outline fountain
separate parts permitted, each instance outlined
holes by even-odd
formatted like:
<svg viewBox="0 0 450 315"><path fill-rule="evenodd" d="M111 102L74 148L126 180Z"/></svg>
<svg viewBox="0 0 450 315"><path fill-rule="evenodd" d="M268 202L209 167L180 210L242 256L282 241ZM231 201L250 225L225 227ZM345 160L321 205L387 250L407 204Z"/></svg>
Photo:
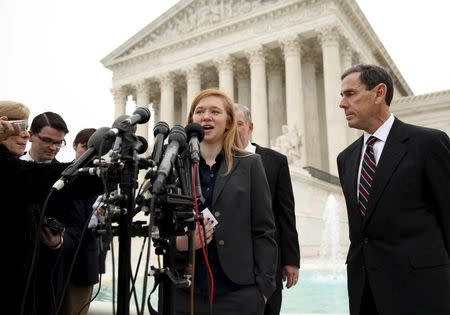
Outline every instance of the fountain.
<svg viewBox="0 0 450 315"><path fill-rule="evenodd" d="M325 283L335 282L342 283L345 279L345 275L343 272L344 264L340 246L340 225L339 206L338 202L334 196L330 194L327 199L322 217L324 226L322 232L319 256L319 268L320 272L315 276L315 280L319 282L327 282Z"/></svg>

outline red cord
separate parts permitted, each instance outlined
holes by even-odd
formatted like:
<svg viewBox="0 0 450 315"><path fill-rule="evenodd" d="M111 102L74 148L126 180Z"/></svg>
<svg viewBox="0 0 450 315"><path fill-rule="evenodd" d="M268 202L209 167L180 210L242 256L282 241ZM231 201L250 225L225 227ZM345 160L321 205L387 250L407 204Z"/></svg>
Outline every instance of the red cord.
<svg viewBox="0 0 450 315"><path fill-rule="evenodd" d="M203 235L199 219L199 215L198 202L196 187L197 162L195 161L193 165L192 179L193 183L192 188L193 186L194 205L196 217L197 231L199 235L204 261L207 269L209 282L210 286L209 299L211 305L213 304L214 292L214 280L212 271L209 262L206 251L205 243L203 239Z"/></svg>

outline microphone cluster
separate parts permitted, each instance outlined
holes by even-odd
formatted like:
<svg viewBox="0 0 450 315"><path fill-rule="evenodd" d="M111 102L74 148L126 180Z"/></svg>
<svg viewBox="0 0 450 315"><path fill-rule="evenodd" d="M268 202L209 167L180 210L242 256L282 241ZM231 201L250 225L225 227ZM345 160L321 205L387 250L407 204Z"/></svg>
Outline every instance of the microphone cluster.
<svg viewBox="0 0 450 315"><path fill-rule="evenodd" d="M121 150L125 135L134 134L134 141L132 148L137 154L142 154L146 152L148 148L148 143L144 137L135 135L137 124L143 124L149 121L151 114L147 108L143 107L138 107L131 116L125 115L119 116L113 123L111 128L107 127L101 127L89 138L87 151L62 172L61 177L52 187L58 191L80 174L95 175L100 175L100 166L103 165L113 164L119 160L121 156ZM151 184L152 188L151 192L156 195L160 194L167 178L173 169L178 156L182 152L188 151L188 156L192 162L200 162L200 143L204 137L204 131L201 125L193 123L188 124L185 128L180 125L176 125L171 129L166 122L160 121L155 124L153 131L155 141L154 142L152 154L147 158L141 159L140 164L145 166L140 168L145 168L156 166L157 168L150 171L146 176L153 177ZM94 160L94 165L87 167L93 160L95 156L101 158ZM168 138L168 145L164 144Z"/></svg>

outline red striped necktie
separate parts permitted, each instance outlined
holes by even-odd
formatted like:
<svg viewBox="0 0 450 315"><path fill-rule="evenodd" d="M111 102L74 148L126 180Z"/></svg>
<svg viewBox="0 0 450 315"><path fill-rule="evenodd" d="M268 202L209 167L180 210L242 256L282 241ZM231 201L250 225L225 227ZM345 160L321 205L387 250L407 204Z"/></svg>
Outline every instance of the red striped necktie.
<svg viewBox="0 0 450 315"><path fill-rule="evenodd" d="M374 143L378 140L375 136L370 136L366 143L366 149L363 158L361 169L360 179L359 183L358 192L358 207L362 215L365 216L367 212L367 207L373 181L377 166L375 160L373 148Z"/></svg>

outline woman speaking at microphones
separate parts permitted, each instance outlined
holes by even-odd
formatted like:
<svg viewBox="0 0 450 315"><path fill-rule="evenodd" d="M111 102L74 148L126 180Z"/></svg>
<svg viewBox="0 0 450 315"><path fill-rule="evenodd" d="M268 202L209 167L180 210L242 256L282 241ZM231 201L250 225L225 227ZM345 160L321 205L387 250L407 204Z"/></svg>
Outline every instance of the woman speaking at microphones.
<svg viewBox="0 0 450 315"><path fill-rule="evenodd" d="M215 89L207 89L199 93L192 103L187 122L201 125L204 131L204 137L200 145L200 161L198 165L200 182L204 202L199 206L204 218L202 225L198 224L194 234L195 264L193 272L194 300L194 314L263 314L265 302L275 289L275 277L277 254L277 247L274 239L275 225L271 207L271 196L261 160L259 156L239 149L240 143L238 135L233 103L222 91ZM175 295L175 314L190 314L190 296L189 289L177 289ZM178 252L185 252L189 249L187 236L178 236L176 242Z"/></svg>

